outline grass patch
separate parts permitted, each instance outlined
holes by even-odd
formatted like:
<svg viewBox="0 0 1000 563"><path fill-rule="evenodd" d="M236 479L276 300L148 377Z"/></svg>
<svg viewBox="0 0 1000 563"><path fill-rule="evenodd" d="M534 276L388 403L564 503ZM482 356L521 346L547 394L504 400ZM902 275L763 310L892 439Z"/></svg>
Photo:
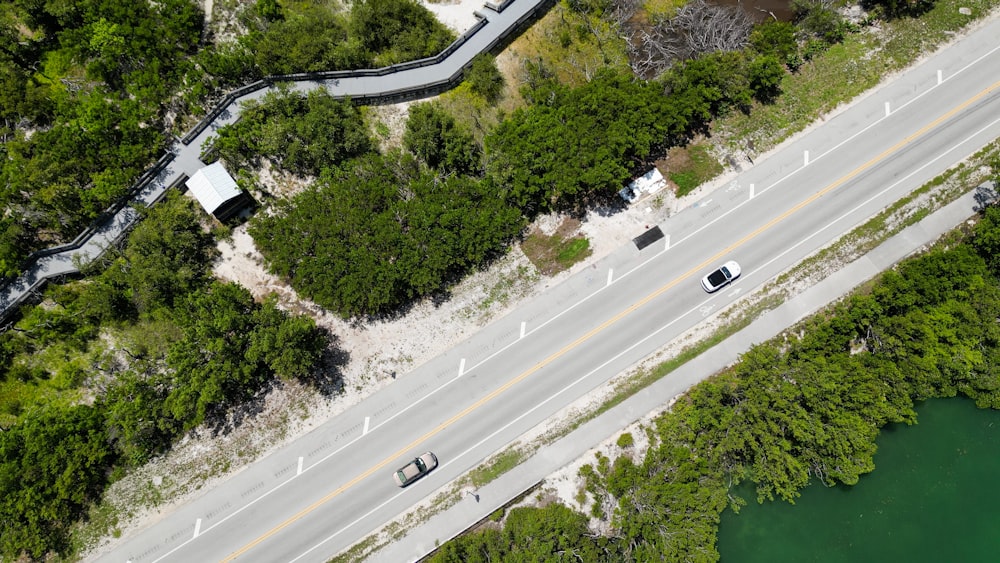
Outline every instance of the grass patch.
<svg viewBox="0 0 1000 563"><path fill-rule="evenodd" d="M755 104L748 114L734 112L712 123L712 136L724 140L731 150L738 152L745 150L748 140L753 142L753 152L764 152L813 123L818 117L853 99L878 84L883 78L912 64L920 57L945 43L971 23L1000 4L1000 0L939 0L929 12L918 19L902 19L881 23L879 28L869 28L847 36L844 41L817 55L794 74L787 75L782 82L782 94L774 104ZM969 7L972 11L972 17L959 14L958 7Z"/></svg>
<svg viewBox="0 0 1000 563"><path fill-rule="evenodd" d="M330 559L328 563L350 563L363 560L376 549L380 548L383 544L377 543L377 535L370 535L365 538L347 550Z"/></svg>
<svg viewBox="0 0 1000 563"><path fill-rule="evenodd" d="M489 483L503 474L517 466L528 457L522 449L515 447L511 447L492 457L484 464L469 472L468 479L474 487L479 488Z"/></svg>
<svg viewBox="0 0 1000 563"><path fill-rule="evenodd" d="M552 275L565 270L588 257L592 254L588 240L584 237L575 234L579 228L580 220L565 218L552 235L546 235L536 228L521 243L522 250L539 272L545 275Z"/></svg>
<svg viewBox="0 0 1000 563"><path fill-rule="evenodd" d="M712 179L722 173L723 167L711 153L708 146L702 143L697 142L685 147L674 147L668 151L666 162L667 176L677 187L677 196L681 197L689 193L702 184Z"/></svg>
<svg viewBox="0 0 1000 563"><path fill-rule="evenodd" d="M629 72L625 41L604 21L597 17L586 18L571 9L564 3L558 3L511 44L508 50L517 63L514 67L520 69L520 61L541 62L546 68L552 71L560 82L572 86L579 86L587 82L591 73L596 69L604 67L616 68L624 72ZM504 77L510 82L519 83L521 78L508 74Z"/></svg>
<svg viewBox="0 0 1000 563"><path fill-rule="evenodd" d="M646 13L649 19L668 17L675 15L679 8L686 4L688 0L647 0L643 3L642 8Z"/></svg>
<svg viewBox="0 0 1000 563"><path fill-rule="evenodd" d="M458 124L473 134L474 138L481 143L489 131L493 130L500 121L500 106L512 108L516 107L511 100L517 100L522 103L511 78L505 76L505 86L499 105L489 103L480 95L473 92L469 82L463 82L451 90L439 96L438 103L455 119Z"/></svg>
<svg viewBox="0 0 1000 563"><path fill-rule="evenodd" d="M565 241L556 258L557 262L565 268L567 268L591 254L589 242L586 238L580 237L576 237Z"/></svg>

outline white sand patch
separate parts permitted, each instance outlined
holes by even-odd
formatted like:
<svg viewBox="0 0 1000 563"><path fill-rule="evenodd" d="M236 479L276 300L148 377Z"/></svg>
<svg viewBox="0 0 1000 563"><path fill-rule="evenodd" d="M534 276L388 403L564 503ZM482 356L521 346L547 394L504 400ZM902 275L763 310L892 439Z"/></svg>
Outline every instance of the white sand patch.
<svg viewBox="0 0 1000 563"><path fill-rule="evenodd" d="M277 277L267 272L264 266L263 256L257 251L252 238L246 231L246 225L234 228L230 240L226 241L220 241L217 246L221 256L214 269L215 275L224 280L236 282L248 289L255 298L259 300L272 293L277 293L279 297L286 296L295 298L289 287Z"/></svg>
<svg viewBox="0 0 1000 563"><path fill-rule="evenodd" d="M436 16L438 20L460 35L472 27L478 21L473 12L483 10L484 5L483 0L445 0L438 2L433 2L422 0L422 4Z"/></svg>

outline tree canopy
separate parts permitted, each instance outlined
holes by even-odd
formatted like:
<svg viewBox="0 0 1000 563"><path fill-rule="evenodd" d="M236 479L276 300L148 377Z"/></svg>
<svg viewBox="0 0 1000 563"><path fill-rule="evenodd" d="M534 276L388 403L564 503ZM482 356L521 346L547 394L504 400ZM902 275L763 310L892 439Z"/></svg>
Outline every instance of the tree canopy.
<svg viewBox="0 0 1000 563"><path fill-rule="evenodd" d="M474 179L463 176L439 176L404 153L371 153L326 172L315 185L285 204L276 214L255 217L249 230L273 272L288 279L300 294L345 316L386 314L411 301L444 289L458 275L503 250L508 241L520 232L523 224L520 214Z"/></svg>
<svg viewBox="0 0 1000 563"><path fill-rule="evenodd" d="M611 71L601 71L586 85L573 89L546 81L542 83L551 94L543 102L516 111L501 123L485 140L488 176L493 185L505 191L506 197L519 208L539 212L552 209L578 208L590 201L613 195L650 152L685 134L688 130L689 116L677 111L656 83L639 81Z"/></svg>
<svg viewBox="0 0 1000 563"><path fill-rule="evenodd" d="M17 558L23 555L40 561L50 551L64 552L68 549L69 530L73 523L84 515L88 506L100 497L108 478L108 469L115 461L115 454L108 445L102 411L89 406L83 405L62 409L49 409L36 413L21 424L0 432L0 530L0 552L6 557Z"/></svg>
<svg viewBox="0 0 1000 563"><path fill-rule="evenodd" d="M468 174L478 173L480 168L481 151L471 134L461 129L454 118L435 103L420 103L411 106L403 138L404 147L432 168L440 169L443 173Z"/></svg>
<svg viewBox="0 0 1000 563"><path fill-rule="evenodd" d="M214 141L214 149L234 169L260 166L260 158L266 158L287 171L302 175L319 175L323 169L373 150L373 143L358 109L349 100L336 100L324 91L316 90L305 96L288 92L270 92L261 103L251 102L244 106L241 121L220 129Z"/></svg>
<svg viewBox="0 0 1000 563"><path fill-rule="evenodd" d="M271 298L257 303L243 287L210 280L215 241L202 229L190 199L172 191L133 231L123 249L110 252L88 279L47 288L42 306L27 307L12 329L0 334L0 525L0 556L14 560L23 553L35 559L71 552L69 536L72 526L97 501L114 470L137 465L168 448L184 432L204 423L215 429L227 428L248 398L258 398L279 380L313 381L328 340L311 319L283 312ZM82 395L92 397L92 405L80 405Z"/></svg>

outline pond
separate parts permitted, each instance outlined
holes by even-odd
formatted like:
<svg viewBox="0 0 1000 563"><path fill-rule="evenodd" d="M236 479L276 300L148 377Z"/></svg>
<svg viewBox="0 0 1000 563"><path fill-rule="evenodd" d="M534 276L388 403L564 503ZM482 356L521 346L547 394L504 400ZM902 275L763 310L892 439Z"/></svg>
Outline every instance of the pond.
<svg viewBox="0 0 1000 563"><path fill-rule="evenodd" d="M977 409L971 400L955 398L928 401L918 407L918 425L890 425L879 436L874 472L862 477L857 485L828 488L815 484L805 489L795 505L779 501L758 506L753 492L746 487L738 492L749 501L738 516L727 510L723 515L718 537L722 562L831 562L906 561L910 563L955 561L978 562L1000 561L1000 412Z"/></svg>
<svg viewBox="0 0 1000 563"><path fill-rule="evenodd" d="M736 0L709 0L710 4L729 6L736 6L740 7L756 21L761 22L770 19L781 21L791 21L793 17L791 6L791 2L787 0L752 0L748 1Z"/></svg>

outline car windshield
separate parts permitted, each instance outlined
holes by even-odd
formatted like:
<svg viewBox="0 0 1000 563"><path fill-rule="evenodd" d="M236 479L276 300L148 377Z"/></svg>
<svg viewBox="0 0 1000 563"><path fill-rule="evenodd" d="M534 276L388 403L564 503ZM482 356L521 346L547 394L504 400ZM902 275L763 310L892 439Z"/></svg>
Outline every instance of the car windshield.
<svg viewBox="0 0 1000 563"><path fill-rule="evenodd" d="M728 279L732 277L731 272L724 266L720 268L720 270L724 275L726 279Z"/></svg>
<svg viewBox="0 0 1000 563"><path fill-rule="evenodd" d="M414 461L414 462L420 472L426 471L426 467L422 459L418 458L417 457Z"/></svg>
<svg viewBox="0 0 1000 563"><path fill-rule="evenodd" d="M728 278L728 271L723 268L712 273L711 273L708 278L709 283L714 287L725 283ZM724 274L723 272L727 272Z"/></svg>

